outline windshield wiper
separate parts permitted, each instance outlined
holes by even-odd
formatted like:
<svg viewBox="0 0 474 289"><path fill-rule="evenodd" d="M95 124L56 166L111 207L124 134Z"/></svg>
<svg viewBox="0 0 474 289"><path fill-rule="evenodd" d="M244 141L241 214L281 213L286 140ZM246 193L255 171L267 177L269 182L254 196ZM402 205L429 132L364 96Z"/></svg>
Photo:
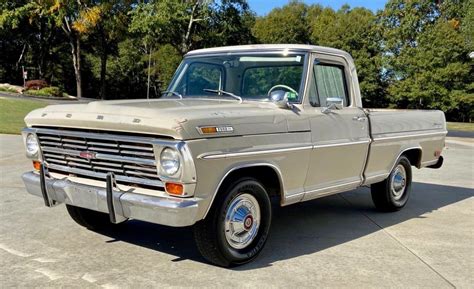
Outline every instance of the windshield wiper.
<svg viewBox="0 0 474 289"><path fill-rule="evenodd" d="M210 92L214 93L223 94L233 97L235 99L239 100L239 103L242 103L243 101L242 97L238 96L233 93L219 89L203 89L203 91Z"/></svg>
<svg viewBox="0 0 474 289"><path fill-rule="evenodd" d="M181 99L183 99L183 97L180 93L173 91L164 91L161 93L162 95L171 93L172 94L180 98Z"/></svg>

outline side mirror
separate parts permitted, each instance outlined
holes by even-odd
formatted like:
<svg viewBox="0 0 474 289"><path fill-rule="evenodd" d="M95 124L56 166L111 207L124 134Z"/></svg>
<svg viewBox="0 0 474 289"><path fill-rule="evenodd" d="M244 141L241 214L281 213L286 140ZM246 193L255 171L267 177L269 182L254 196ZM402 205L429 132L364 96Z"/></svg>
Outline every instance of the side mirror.
<svg viewBox="0 0 474 289"><path fill-rule="evenodd" d="M284 109L292 108L292 104L290 104L288 100L288 94L290 93L283 90L275 90L270 93L270 99L272 102L273 103L280 108L286 108Z"/></svg>
<svg viewBox="0 0 474 289"><path fill-rule="evenodd" d="M332 110L341 110L343 107L343 100L342 98L334 97L332 98L327 98L326 101L326 107L323 107L322 111L323 113L327 113L331 111Z"/></svg>

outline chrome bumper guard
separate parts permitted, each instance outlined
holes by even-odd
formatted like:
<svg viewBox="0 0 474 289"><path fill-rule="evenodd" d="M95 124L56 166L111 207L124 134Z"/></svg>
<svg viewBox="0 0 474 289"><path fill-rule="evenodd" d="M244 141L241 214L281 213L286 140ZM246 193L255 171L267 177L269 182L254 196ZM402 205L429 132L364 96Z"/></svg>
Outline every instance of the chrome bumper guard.
<svg viewBox="0 0 474 289"><path fill-rule="evenodd" d="M168 198L145 195L129 192L122 191L116 188L113 175L107 175L106 188L99 187L77 183L66 179L57 179L49 177L46 169L42 166L39 174L34 172L29 172L22 175L22 178L28 193L44 198L45 206L50 207L63 203L109 214L111 222L118 223L130 218L168 226L181 227L193 225L196 221L198 211L199 199L190 199Z"/></svg>

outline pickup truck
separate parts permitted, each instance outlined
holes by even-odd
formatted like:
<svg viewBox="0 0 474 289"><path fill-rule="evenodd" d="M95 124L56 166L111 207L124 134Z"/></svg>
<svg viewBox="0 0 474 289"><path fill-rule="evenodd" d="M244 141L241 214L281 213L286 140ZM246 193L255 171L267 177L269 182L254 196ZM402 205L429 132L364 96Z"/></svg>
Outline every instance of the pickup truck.
<svg viewBox="0 0 474 289"><path fill-rule="evenodd" d="M409 198L412 182L412 168L439 168L444 161L441 155L447 131L444 114L440 111L377 109L363 109L354 61L348 53L333 48L305 45L248 45L195 50L186 54L167 89L160 98L100 101L83 104L54 105L33 111L24 118L27 126L23 131L27 157L32 159L34 170L22 175L28 193L42 197L48 208L64 202L73 221L93 231L116 226L130 218L174 227L193 226L195 240L199 251L209 262L224 267L240 265L253 260L261 251L269 235L273 209L285 206L355 189L361 186L370 186L373 202L380 211L397 211L405 206Z"/></svg>

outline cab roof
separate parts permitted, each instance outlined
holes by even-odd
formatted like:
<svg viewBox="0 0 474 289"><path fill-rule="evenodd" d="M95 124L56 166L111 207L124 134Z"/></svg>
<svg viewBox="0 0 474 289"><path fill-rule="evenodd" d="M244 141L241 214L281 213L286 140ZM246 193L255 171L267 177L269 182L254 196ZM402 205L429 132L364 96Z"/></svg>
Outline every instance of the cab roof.
<svg viewBox="0 0 474 289"><path fill-rule="evenodd" d="M211 48L199 49L191 51L186 54L188 56L194 56L203 54L215 54L228 53L251 52L271 51L286 50L298 51L311 52L317 52L333 54L340 55L351 58L351 56L345 51L333 48L320 46L311 45L295 44L254 44L250 45L228 46Z"/></svg>

